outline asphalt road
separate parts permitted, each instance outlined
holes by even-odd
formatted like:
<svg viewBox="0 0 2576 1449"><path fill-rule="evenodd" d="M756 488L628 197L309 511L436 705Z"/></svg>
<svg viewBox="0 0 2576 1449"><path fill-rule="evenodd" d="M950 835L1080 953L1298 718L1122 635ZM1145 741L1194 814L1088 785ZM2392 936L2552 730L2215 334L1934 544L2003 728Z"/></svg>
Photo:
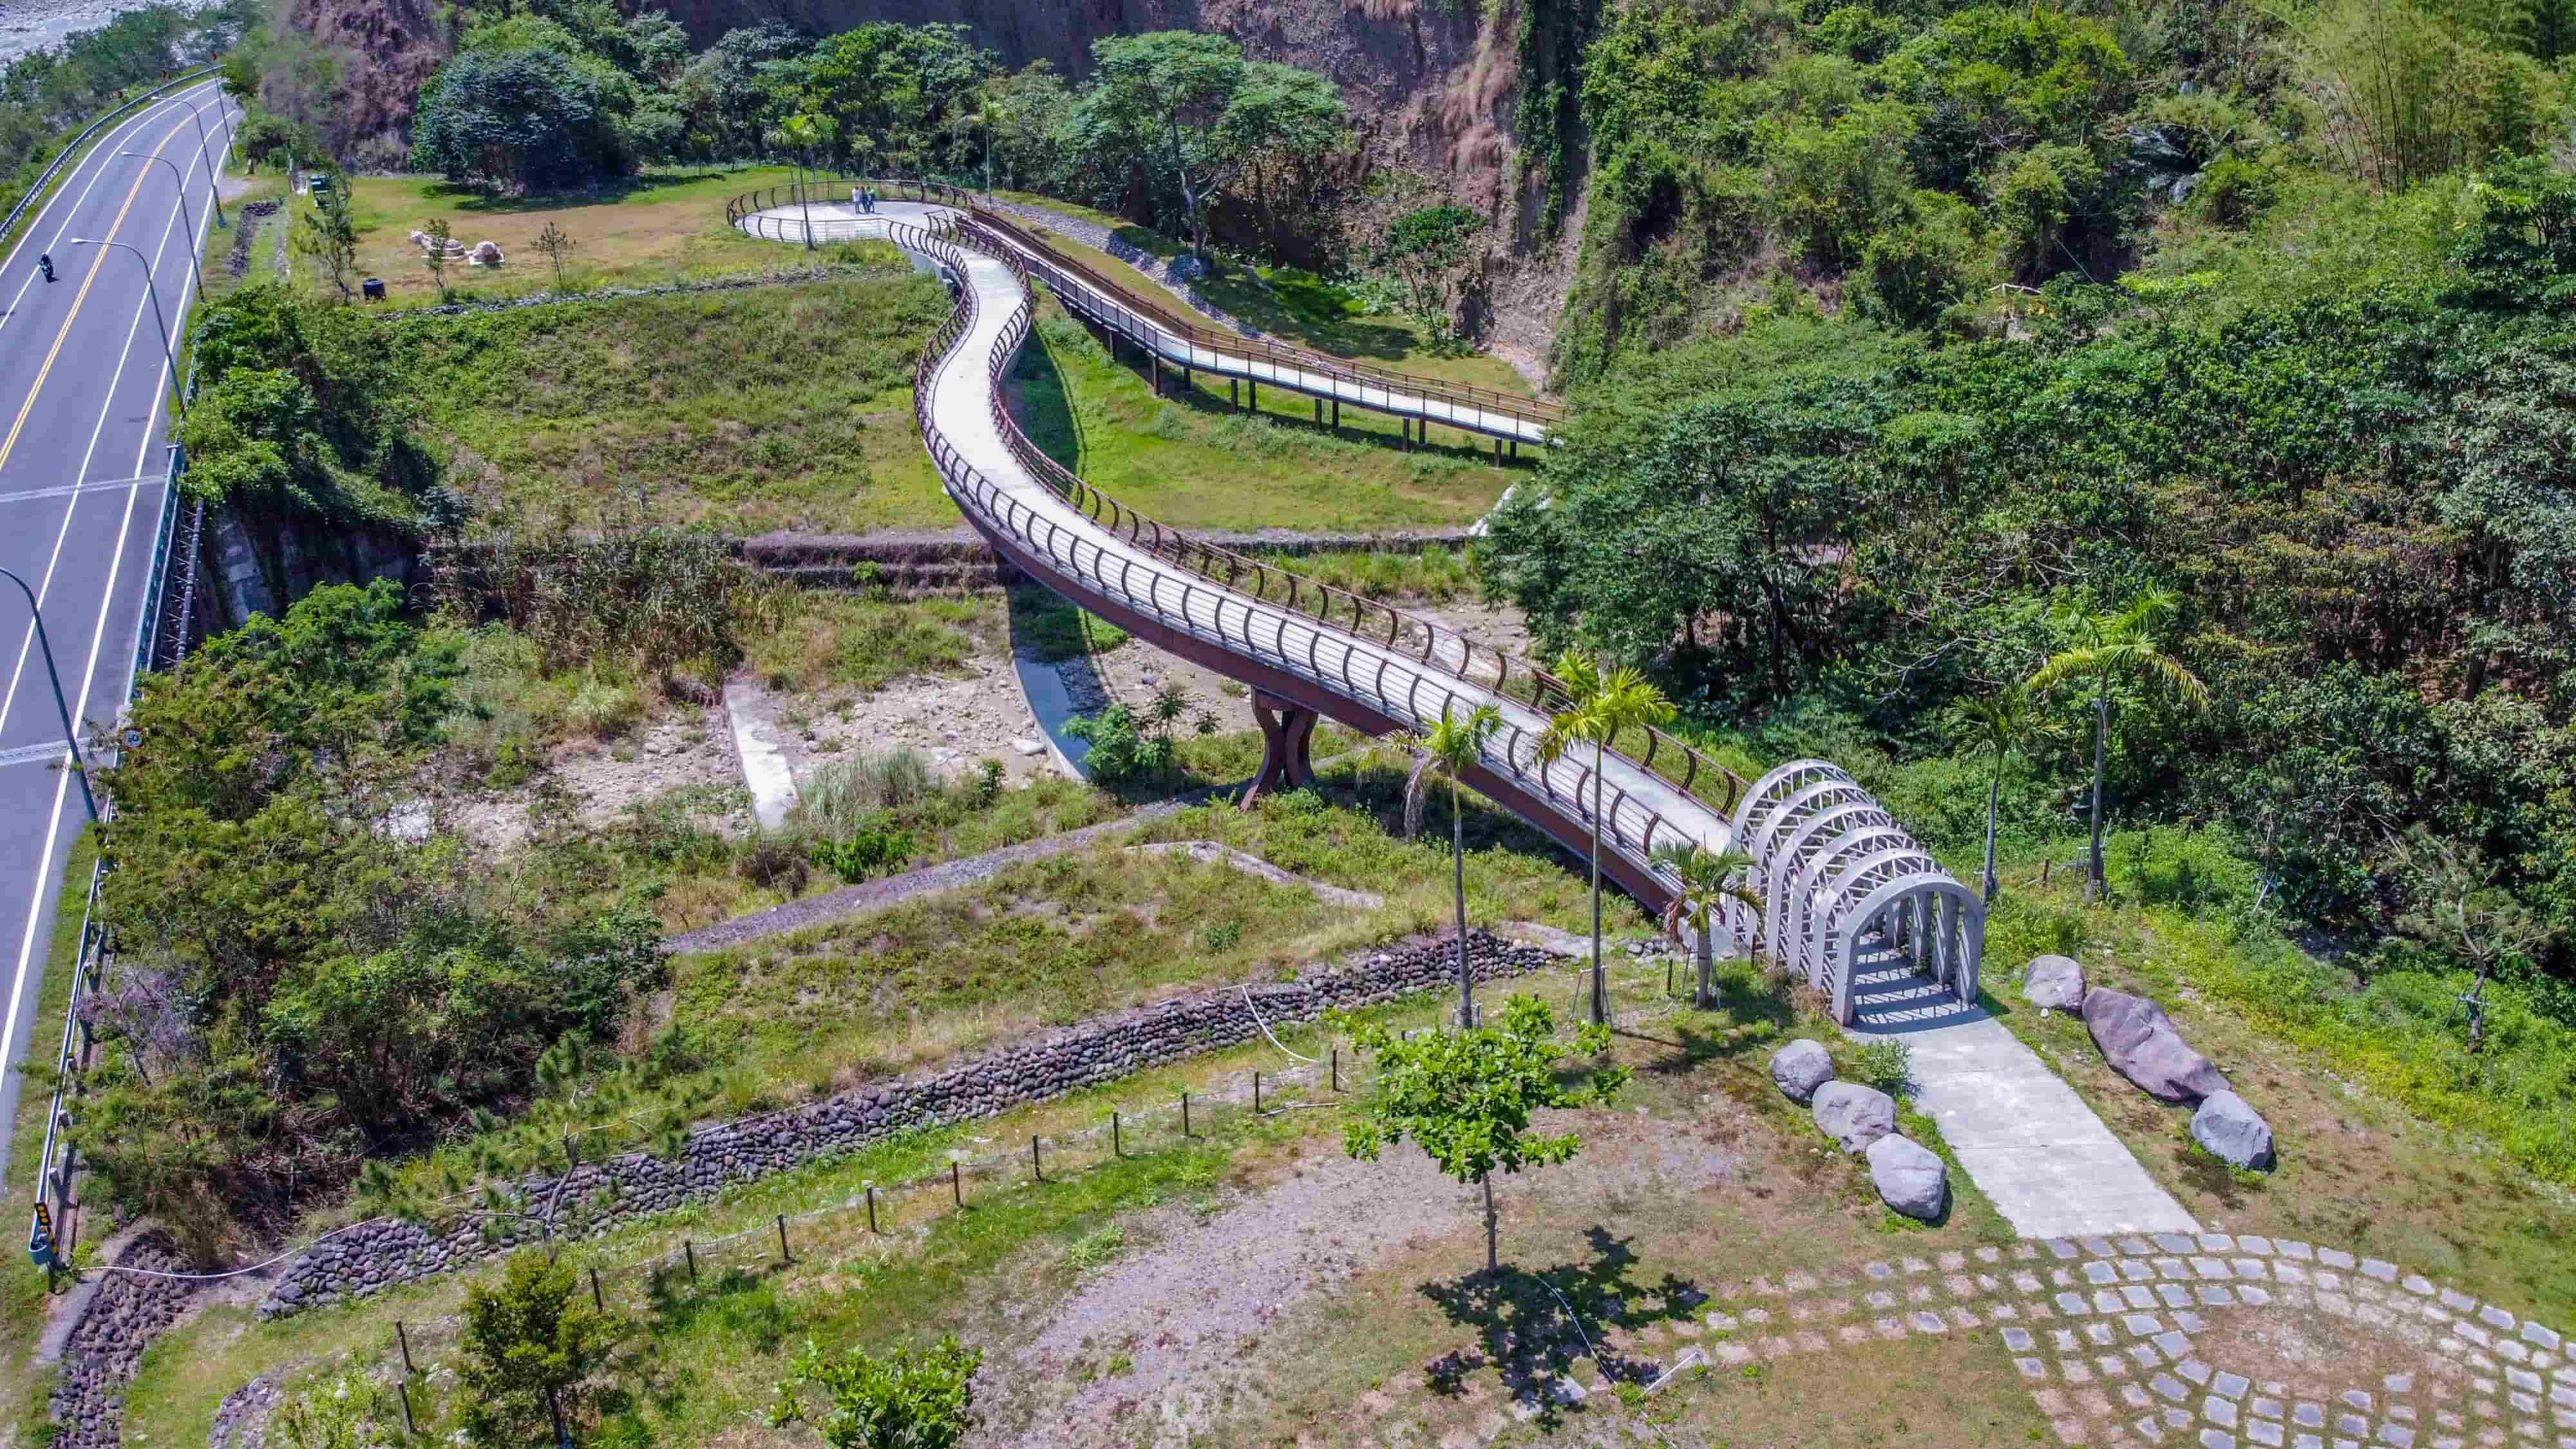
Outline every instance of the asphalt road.
<svg viewBox="0 0 2576 1449"><path fill-rule="evenodd" d="M0 562L36 591L62 688L85 732L114 724L128 695L163 504L172 386L153 294L175 342L194 300L191 263L212 220L207 165L186 101L200 107L211 161L219 173L231 140L231 110L211 81L139 110L105 135L59 188L0 267ZM64 764L62 719L23 595L3 578L0 585L0 943L0 1162L5 1162L27 1057L51 1055L60 1024L35 1018L68 850L86 818L82 789ZM37 258L52 255L57 281L42 281ZM74 244L73 238L113 240L135 249ZM13 1197L0 1221L13 1221L26 1205ZM176 171L183 177L189 221L182 221ZM119 154L131 151L168 159L168 166Z"/></svg>

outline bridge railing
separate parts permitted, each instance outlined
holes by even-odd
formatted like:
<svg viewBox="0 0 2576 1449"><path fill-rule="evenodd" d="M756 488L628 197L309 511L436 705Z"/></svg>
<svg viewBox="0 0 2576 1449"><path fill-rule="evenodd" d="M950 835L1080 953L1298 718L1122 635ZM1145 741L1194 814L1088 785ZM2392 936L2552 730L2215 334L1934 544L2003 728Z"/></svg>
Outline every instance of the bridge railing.
<svg viewBox="0 0 2576 1449"><path fill-rule="evenodd" d="M1000 382L1033 324L1034 302L1026 296L997 334L987 365L995 430L1018 463L1096 526L1183 572L1179 610L1186 618L1192 577L1226 592L1251 596L1319 627L1395 651L1422 667L1550 715L1572 699L1563 682L1536 664L1474 641L1417 615L1193 538L1122 505L1043 453L1010 417ZM964 457L935 424L934 405L938 365L972 324L978 304L972 286L963 286L959 305L924 347L915 376L916 422L932 458L958 500L1048 556L1082 568L1070 545L1058 548L1059 526L1009 495ZM1612 742L1611 755L1727 820L1748 788L1746 781L1694 747L1659 730L1635 726ZM925 230L890 222L883 234L964 274L963 247L976 242L972 223ZM1601 811L1614 828L1625 810L1633 826L1620 830L1642 860L1669 826L1659 813L1613 789ZM1320 657L1311 644L1303 662L1325 683L1338 666L1338 684L1352 699L1388 699L1383 665L1366 681L1350 676L1351 654L1336 663ZM1132 567L1103 555L1093 562L1102 572L1117 563L1115 589L1159 614L1171 613L1151 577L1141 597L1132 585ZM1273 639L1254 639L1247 609L1242 647L1255 657L1287 655L1283 619ZM1507 761L1531 759L1535 743L1516 728L1499 746ZM1593 767L1577 758L1569 795L1586 811ZM1006 248L991 253L1027 285L1031 279L1025 262ZM1560 794L1545 768L1530 772L1543 794ZM1416 718L1439 718L1438 708L1408 711Z"/></svg>
<svg viewBox="0 0 2576 1449"><path fill-rule="evenodd" d="M1565 416L1563 405L1467 384L1389 369L1263 339L1246 337L1190 319L1060 249L1019 222L988 207L975 193L939 182L851 176L838 180L827 194L820 183L789 183L735 196L726 205L729 226L779 241L803 241L809 226L804 220L760 215L775 208L810 203L847 204L846 187L867 184L889 198L927 201L966 212L1001 248L1035 258L1055 276L1045 279L1062 301L1068 280L1094 293L1125 314L1119 329L1144 346L1155 347L1150 330L1168 335L1184 357L1193 349L1214 354L1247 368L1259 363L1278 377L1292 371L1380 392L1386 404L1400 397L1500 417L1541 429L1559 425ZM818 241L859 240L881 235L889 219L843 221L828 219L810 224L811 235ZM1382 406L1355 396L1359 405Z"/></svg>

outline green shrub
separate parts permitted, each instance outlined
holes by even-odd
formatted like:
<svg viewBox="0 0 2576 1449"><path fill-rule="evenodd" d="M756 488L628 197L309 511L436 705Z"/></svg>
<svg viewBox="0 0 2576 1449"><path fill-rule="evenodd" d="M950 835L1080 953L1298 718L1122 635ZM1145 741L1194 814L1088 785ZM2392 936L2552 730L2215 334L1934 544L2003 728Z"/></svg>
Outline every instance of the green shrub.
<svg viewBox="0 0 2576 1449"><path fill-rule="evenodd" d="M860 831L844 840L817 842L811 849L814 862L838 873L845 881L856 883L905 864L913 854L914 844L910 831Z"/></svg>
<svg viewBox="0 0 2576 1449"><path fill-rule="evenodd" d="M1859 1052L1859 1070L1862 1080L1893 1096L1902 1095L1911 1081L1911 1047L1901 1039L1882 1038L1866 1043Z"/></svg>

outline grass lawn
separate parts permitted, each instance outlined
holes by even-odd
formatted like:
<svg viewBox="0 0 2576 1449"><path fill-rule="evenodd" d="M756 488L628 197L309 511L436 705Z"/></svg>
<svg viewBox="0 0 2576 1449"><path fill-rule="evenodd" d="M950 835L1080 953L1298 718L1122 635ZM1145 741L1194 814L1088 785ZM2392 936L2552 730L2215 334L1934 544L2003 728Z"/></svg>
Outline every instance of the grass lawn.
<svg viewBox="0 0 2576 1449"><path fill-rule="evenodd" d="M1346 408L1339 433L1314 426L1310 400L1271 389L1261 393L1259 412L1234 410L1224 385L1200 375L1194 388L1158 400L1146 378L1111 357L1092 334L1048 303L1013 378L1021 425L1042 450L1120 502L1167 524L1188 528L1248 531L1267 527L1322 531L1373 531L1464 526L1490 508L1520 469L1498 468L1468 445L1401 449L1397 422Z"/></svg>
<svg viewBox="0 0 2576 1449"><path fill-rule="evenodd" d="M1115 843L1011 867L990 881L787 937L672 961L672 982L637 1033L665 1032L689 1067L642 1083L614 1069L615 1092L586 1086L538 1115L557 1125L517 1129L497 1139L510 1160L547 1161L560 1126L625 1122L647 1102L683 1104L700 1117L734 1116L812 1097L1020 1033L1069 1023L1192 983L1270 980L1283 969L1377 941L1438 927L1451 917L1446 800L1431 805L1422 839L1393 839L1404 774L1392 758L1363 753L1333 766L1320 789L1275 798L1247 816L1225 799L1147 825L1138 840L1223 839L1308 878L1386 897L1375 911L1327 905L1302 887L1275 885L1181 855L1130 856ZM675 806L640 812L632 824L543 843L537 864L554 890L613 895L642 877L656 880L656 908L693 926L785 899L788 887L759 888L740 876L734 850L702 835ZM1533 920L1571 929L1588 923L1588 895L1564 854L1510 817L1470 802L1468 890L1472 918ZM915 864L965 855L1115 816L1113 794L1061 780L961 813L953 807L966 785L894 815L889 823L915 834ZM1183 775L1135 795L1161 797L1208 779L1243 779L1258 760L1257 731L1185 739ZM469 1159L483 1144L461 1141L414 1167L423 1184ZM1632 904L1609 900L1610 929L1634 932L1644 923ZM818 869L801 886L807 894L840 887L839 878ZM1321 756L1345 748L1339 736L1316 742Z"/></svg>
<svg viewBox="0 0 2576 1449"><path fill-rule="evenodd" d="M391 306L417 306L438 301L437 285L408 236L435 216L448 219L455 239L470 248L487 239L501 246L507 261L498 271L454 263L447 267L448 286L459 300L484 300L556 289L555 271L532 242L550 222L578 244L565 266L564 284L577 289L666 284L805 265L812 259L800 250L745 236L725 224L724 205L733 195L789 180L786 167L656 170L600 188L597 195L510 197L489 195L430 176L363 176L350 179L353 218L359 230L358 275L383 279ZM310 285L327 285L300 266L297 273Z"/></svg>
<svg viewBox="0 0 2576 1449"><path fill-rule="evenodd" d="M2576 1205L2564 1185L2540 1179L2498 1148L2516 1121L2543 1135L2564 1134L2571 1101L2531 1039L2499 1039L2485 1064L2408 1033L2403 1016L2366 998L2359 982L2264 932L2248 937L2221 914L2147 902L2121 864L2123 837L2114 837L2111 905L2086 908L2075 871L2040 889L2036 860L2015 863L1988 935L1989 998L2006 1023L2072 1084L2157 1179L2210 1230L2302 1239L2385 1258L2442 1283L2558 1324L2576 1320L2576 1262L2564 1247L2576 1233ZM2270 1174L2233 1173L2188 1142L2189 1109L2154 1102L2104 1065L2079 1019L2035 1010L2019 1001L2019 968L2040 951L2079 956L2092 983L2154 998L2273 1127L2279 1164ZM2535 1096L2525 1105L2447 1127L2427 1114L2443 1105L2464 1059Z"/></svg>
<svg viewBox="0 0 2576 1449"><path fill-rule="evenodd" d="M909 376L918 348L949 310L940 286L891 264L878 272L790 286L532 307L463 316L418 316L387 323L387 340L423 393L428 432L449 446L452 484L504 518L583 526L650 518L750 535L780 529L827 532L950 527L957 521L915 433Z"/></svg>
<svg viewBox="0 0 2576 1449"><path fill-rule="evenodd" d="M1107 1089L896 1143L765 1181L569 1251L577 1269L601 1263L603 1295L628 1326L619 1358L580 1414L583 1444L736 1444L805 1340L882 1348L948 1330L988 1351L980 1398L995 1443L1044 1425L1080 1443L1133 1410L1119 1400L1178 1371L1219 1391L1183 1401L1207 1444L1384 1443L1397 1421L1437 1434L1498 1402L1495 1369L1471 1372L1456 1399L1423 1386L1425 1358L1487 1339L1501 1310L1530 1346L1592 1335L1622 1355L1673 1355L1703 1293L1731 1305L1755 1275L1854 1268L1863 1259L2003 1243L2002 1224L1971 1188L1943 1226L1890 1236L1859 1165L1827 1149L1766 1081L1768 1044L1814 1025L1755 973L1729 970L1723 1011L1701 1014L1660 999L1660 977L1631 971L1616 981L1622 1001L1645 1012L1613 1046L1638 1079L1618 1104L1549 1121L1585 1134L1583 1157L1502 1183L1504 1272L1488 1277L1469 1197L1400 1151L1378 1165L1348 1162L1337 1139L1350 1093L1365 1090L1364 1067L1345 1051L1343 1096L1318 1079L1282 1084L1283 1060L1265 1042L1142 1074ZM351 1307L259 1324L243 1302L211 1306L153 1347L129 1395L129 1442L197 1443L222 1395L263 1369L328 1395L337 1374L391 1369L400 1318L420 1368L412 1404L437 1434L454 1414L458 1279L402 1288ZM1905 1347L1876 1386L1819 1394L1848 1356L1684 1381L1640 1415L1650 1423L1725 1425L1760 1442L1864 1442L1914 1421L1980 1425L2013 1440L2039 1422L2007 1361L1965 1334ZM1283 1257L1318 1274L1276 1302L1227 1293L1140 1298L1145 1285L1221 1251ZM1374 1231L1343 1195L1396 1186L1413 1198L1402 1237ZM1367 1013L1399 1027L1431 1026L1449 1005L1438 993ZM1630 1411L1601 1394L1566 1427L1617 1427ZM654 1274L637 1261L676 1253L683 1237L700 1244L696 1285L677 1261ZM1281 1027L1288 1048L1320 1057L1331 1039L1313 1027ZM1251 1068L1269 1071L1271 1116L1244 1111ZM944 1173L951 1156L967 1160L965 1211L952 1209ZM1185 1088L1196 1097L1193 1142L1179 1142L1173 1100ZM1022 1145L1043 1135L1049 1180L1031 1184ZM1124 1114L1126 1158L1113 1159L1102 1129L1112 1107ZM790 1214L793 1261L779 1261L772 1214ZM877 1184L880 1234L869 1232L862 1185ZM1543 976L1481 992L1549 991Z"/></svg>

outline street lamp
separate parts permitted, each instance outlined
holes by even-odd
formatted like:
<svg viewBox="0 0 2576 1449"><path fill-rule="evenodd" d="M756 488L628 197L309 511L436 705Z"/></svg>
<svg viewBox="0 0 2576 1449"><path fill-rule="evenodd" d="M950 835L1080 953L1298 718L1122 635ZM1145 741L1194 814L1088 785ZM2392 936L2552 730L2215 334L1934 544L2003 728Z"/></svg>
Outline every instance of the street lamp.
<svg viewBox="0 0 2576 1449"><path fill-rule="evenodd" d="M110 240L70 238L70 245L97 245L123 249L133 254L144 267L148 291L165 348L165 358L168 362L170 383L180 418L185 417L185 398L181 392L175 361L175 356L148 260L142 252L130 244Z"/></svg>
<svg viewBox="0 0 2576 1449"><path fill-rule="evenodd" d="M85 806L92 824L98 823L98 812L83 765L75 730L34 591L21 576L11 570L0 568L0 572L21 589L28 602L36 636L58 704L74 776L79 779Z"/></svg>
<svg viewBox="0 0 2576 1449"><path fill-rule="evenodd" d="M215 229L224 229L227 225L221 205L219 184L211 165L209 141L197 106L174 96L172 100L190 110L201 141L201 160L208 174L215 215Z"/></svg>
<svg viewBox="0 0 2576 1449"><path fill-rule="evenodd" d="M161 164L172 170L178 191L178 201L186 229L189 258L199 303L204 304L201 267L198 260L196 236L192 214L185 200L184 173L172 162L165 157L122 150L119 155Z"/></svg>

